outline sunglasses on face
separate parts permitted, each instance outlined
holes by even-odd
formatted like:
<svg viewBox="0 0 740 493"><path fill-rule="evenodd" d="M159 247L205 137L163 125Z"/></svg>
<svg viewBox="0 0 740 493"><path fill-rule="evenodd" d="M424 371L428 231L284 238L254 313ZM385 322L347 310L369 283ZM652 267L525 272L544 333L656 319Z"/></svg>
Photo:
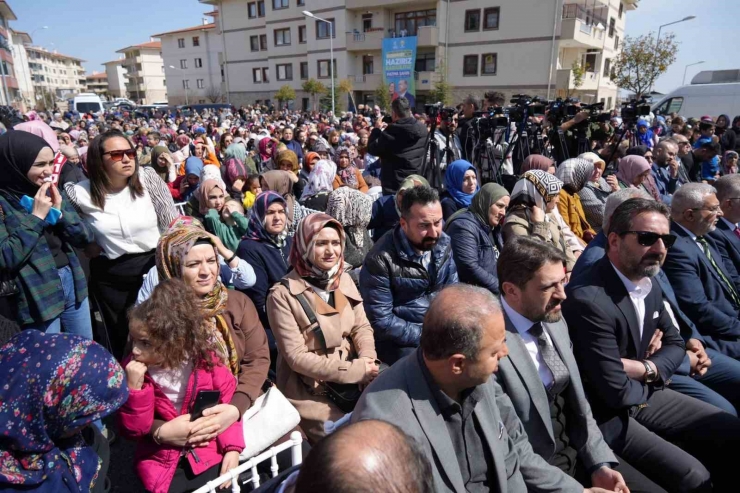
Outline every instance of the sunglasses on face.
<svg viewBox="0 0 740 493"><path fill-rule="evenodd" d="M676 241L677 237L670 234L662 235L653 232L637 231L626 231L618 234L622 236L629 234L635 234L638 242L642 246L648 247L654 245L659 239L662 240L666 248L671 248Z"/></svg>
<svg viewBox="0 0 740 493"><path fill-rule="evenodd" d="M135 149L129 149L127 150L119 150L109 151L102 154L105 155L109 155L112 161L117 162L122 161L124 154L131 160L135 159L137 154Z"/></svg>

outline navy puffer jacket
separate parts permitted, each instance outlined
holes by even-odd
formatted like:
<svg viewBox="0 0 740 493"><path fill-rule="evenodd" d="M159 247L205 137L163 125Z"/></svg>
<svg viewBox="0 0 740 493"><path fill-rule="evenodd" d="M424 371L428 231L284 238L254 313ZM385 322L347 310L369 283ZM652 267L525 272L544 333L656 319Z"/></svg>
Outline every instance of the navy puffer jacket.
<svg viewBox="0 0 740 493"><path fill-rule="evenodd" d="M444 232L433 250L429 271L420 263L418 257L411 248L401 227L397 225L394 229L385 234L373 247L365 259L360 275L360 288L366 313L375 334L376 346L390 344L400 347L417 347L419 343L423 319L436 292L446 285L458 282L457 270L453 257L450 239Z"/></svg>
<svg viewBox="0 0 740 493"><path fill-rule="evenodd" d="M445 229L446 233L450 236L455 261L459 277L461 282L486 288L496 295L500 294L499 283L496 273L497 269L497 253L487 227L469 210L457 216Z"/></svg>

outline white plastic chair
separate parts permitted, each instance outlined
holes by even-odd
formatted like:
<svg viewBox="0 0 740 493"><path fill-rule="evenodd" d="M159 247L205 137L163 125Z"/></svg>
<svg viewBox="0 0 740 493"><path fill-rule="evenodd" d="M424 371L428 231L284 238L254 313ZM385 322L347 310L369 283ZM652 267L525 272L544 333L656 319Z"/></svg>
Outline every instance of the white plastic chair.
<svg viewBox="0 0 740 493"><path fill-rule="evenodd" d="M175 206L178 210L180 214L180 215L185 216L184 206L186 205L186 202L182 202L180 203L176 203L174 204Z"/></svg>
<svg viewBox="0 0 740 493"><path fill-rule="evenodd" d="M298 465L302 463L302 456L301 445L303 440L300 432L295 431L290 434L290 439L282 444L272 447L259 455L241 464L227 473L199 488L193 493L218 493L217 488L226 481L231 480L232 482L231 489L232 493L241 493L241 488L238 482L239 475L251 469L252 477L244 483L251 482L256 490L260 485L259 475L257 471L257 464L270 460L271 464L270 468L272 477L276 477L279 471L276 457L278 453L291 448L291 457L293 466Z"/></svg>

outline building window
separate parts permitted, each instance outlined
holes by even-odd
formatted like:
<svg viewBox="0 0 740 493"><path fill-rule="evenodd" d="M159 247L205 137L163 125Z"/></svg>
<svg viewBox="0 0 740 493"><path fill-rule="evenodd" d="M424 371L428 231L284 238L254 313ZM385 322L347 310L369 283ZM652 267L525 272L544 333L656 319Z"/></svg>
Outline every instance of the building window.
<svg viewBox="0 0 740 493"><path fill-rule="evenodd" d="M300 6L304 6L305 4L305 0L297 0L297 5Z"/></svg>
<svg viewBox="0 0 740 493"><path fill-rule="evenodd" d="M307 41L307 32L306 27L307 26L303 25L298 27L299 43L306 43Z"/></svg>
<svg viewBox="0 0 740 493"><path fill-rule="evenodd" d="M615 19L613 18L611 18L609 22L609 29L608 34L610 38L613 38L615 34Z"/></svg>
<svg viewBox="0 0 740 493"><path fill-rule="evenodd" d="M195 68L202 68L203 64L202 63L202 59L200 58L195 58L194 60L194 64Z"/></svg>
<svg viewBox="0 0 740 493"><path fill-rule="evenodd" d="M496 75L497 69L497 54L493 53L486 54L481 54L481 75Z"/></svg>
<svg viewBox="0 0 740 493"><path fill-rule="evenodd" d="M289 8L289 0L273 0L273 10L278 10L282 9Z"/></svg>
<svg viewBox="0 0 740 493"><path fill-rule="evenodd" d="M425 26L436 26L436 9L432 9L428 10L397 13L395 13L395 29L398 36L417 36L417 28Z"/></svg>
<svg viewBox="0 0 740 493"><path fill-rule="evenodd" d="M262 81L262 72L260 68L254 68L253 71L253 82L256 83L261 83Z"/></svg>
<svg viewBox="0 0 740 493"><path fill-rule="evenodd" d="M618 50L619 48L619 44L620 40L619 36L615 36L614 49L614 50Z"/></svg>
<svg viewBox="0 0 740 493"><path fill-rule="evenodd" d="M621 19L623 15L624 8L624 4L621 2L620 2L618 15L619 19Z"/></svg>
<svg viewBox="0 0 740 493"><path fill-rule="evenodd" d="M257 35L253 35L255 36L250 36L250 47L252 52L255 52L260 50L259 41L259 36Z"/></svg>
<svg viewBox="0 0 740 493"><path fill-rule="evenodd" d="M336 58L333 62L333 75L330 71L329 64L329 59L323 60L317 60L318 74L318 78L322 79L326 79L331 77L332 75L336 76L337 71L336 70Z"/></svg>
<svg viewBox="0 0 740 493"><path fill-rule="evenodd" d="M194 36L192 39L193 47L199 47L200 45L199 36Z"/></svg>
<svg viewBox="0 0 740 493"><path fill-rule="evenodd" d="M181 59L180 62L180 68L183 69L187 69L187 60L185 59Z"/></svg>
<svg viewBox="0 0 740 493"><path fill-rule="evenodd" d="M265 4L264 0L258 0L257 5L258 17L265 17Z"/></svg>
<svg viewBox="0 0 740 493"><path fill-rule="evenodd" d="M375 73L374 72L374 59L372 55L364 55L363 58L363 75L367 75ZM418 62L418 57L417 60Z"/></svg>
<svg viewBox="0 0 740 493"><path fill-rule="evenodd" d="M293 79L292 72L292 64L277 64L276 67L276 79L280 81L291 80Z"/></svg>
<svg viewBox="0 0 740 493"><path fill-rule="evenodd" d="M435 72L435 52L430 53L417 53L417 56L415 66L415 72Z"/></svg>
<svg viewBox="0 0 740 493"><path fill-rule="evenodd" d="M290 28L285 28L283 29L276 29L274 32L274 42L275 46L281 46L290 45L291 43Z"/></svg>
<svg viewBox="0 0 740 493"><path fill-rule="evenodd" d="M269 68L265 67L266 68L262 68L262 78L265 83L269 82Z"/></svg>
<svg viewBox="0 0 740 493"><path fill-rule="evenodd" d="M204 79L197 79L196 84L198 89L203 89L204 87Z"/></svg>
<svg viewBox="0 0 740 493"><path fill-rule="evenodd" d="M183 88L185 89L189 89L189 80L186 79L182 81L183 83Z"/></svg>
<svg viewBox="0 0 740 493"><path fill-rule="evenodd" d="M583 55L582 65L587 73L588 72L594 73L596 68L596 63L597 53L593 52L588 52Z"/></svg>
<svg viewBox="0 0 740 493"><path fill-rule="evenodd" d="M256 2L250 2L252 3L248 3L248 17L251 18L256 18L257 16L257 6Z"/></svg>
<svg viewBox="0 0 740 493"><path fill-rule="evenodd" d="M480 30L480 9L474 10L467 10L465 13L465 24L464 28L465 32L476 32Z"/></svg>
<svg viewBox="0 0 740 493"><path fill-rule="evenodd" d="M494 30L499 29L500 11L499 6L494 8L488 8L484 9L483 16L483 30Z"/></svg>
<svg viewBox="0 0 740 493"><path fill-rule="evenodd" d="M364 32L368 32L372 27L372 19L373 15L374 14L370 13L368 14L362 14L363 33Z"/></svg>
<svg viewBox="0 0 740 493"><path fill-rule="evenodd" d="M178 48L185 48L185 40L184 38L180 38L176 41L178 41Z"/></svg>
<svg viewBox="0 0 740 493"><path fill-rule="evenodd" d="M465 55L463 61L463 76L478 76L478 55Z"/></svg>
<svg viewBox="0 0 740 493"><path fill-rule="evenodd" d="M308 66L308 62L300 62L300 77L303 81L309 78L309 74L308 73L309 71Z"/></svg>
<svg viewBox="0 0 740 493"><path fill-rule="evenodd" d="M260 50L265 51L268 49L267 42L267 36L266 34L262 34L261 36L260 34Z"/></svg>
<svg viewBox="0 0 740 493"><path fill-rule="evenodd" d="M604 63L603 76L608 78L610 77L611 59L607 58L604 61Z"/></svg>
<svg viewBox="0 0 740 493"><path fill-rule="evenodd" d="M166 80L163 80L163 86L166 86Z"/></svg>
<svg viewBox="0 0 740 493"><path fill-rule="evenodd" d="M331 23L331 27L327 22L321 21L316 20L316 39L327 39L331 36L332 38L336 37L335 22L333 18L326 20Z"/></svg>

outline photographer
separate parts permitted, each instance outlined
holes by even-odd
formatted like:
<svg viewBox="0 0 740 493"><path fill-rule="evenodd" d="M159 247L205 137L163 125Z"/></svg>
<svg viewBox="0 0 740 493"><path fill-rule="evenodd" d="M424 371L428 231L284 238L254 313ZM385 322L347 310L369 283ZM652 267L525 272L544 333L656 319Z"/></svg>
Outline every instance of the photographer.
<svg viewBox="0 0 740 493"><path fill-rule="evenodd" d="M408 176L419 172L425 151L425 145L428 134L426 125L418 121L411 115L409 103L406 98L399 97L392 102L392 123L386 124L379 118L375 120L374 128L370 134L368 146L368 153L380 159L381 179L383 195L392 195L398 190L402 181Z"/></svg>
<svg viewBox="0 0 740 493"><path fill-rule="evenodd" d="M441 116L439 126L435 131L434 137L437 143L438 155L437 161L442 169L446 169L447 165L452 162L457 160L462 159L462 149L460 139L456 132L458 125L458 114L449 115L442 113ZM449 136L449 152L447 146L447 139Z"/></svg>
<svg viewBox="0 0 740 493"><path fill-rule="evenodd" d="M475 112L480 109L480 103L473 95L468 95L463 102L462 107L463 118L459 119L457 133L462 149L462 158L472 163L474 147L475 148L472 127L475 116Z"/></svg>

